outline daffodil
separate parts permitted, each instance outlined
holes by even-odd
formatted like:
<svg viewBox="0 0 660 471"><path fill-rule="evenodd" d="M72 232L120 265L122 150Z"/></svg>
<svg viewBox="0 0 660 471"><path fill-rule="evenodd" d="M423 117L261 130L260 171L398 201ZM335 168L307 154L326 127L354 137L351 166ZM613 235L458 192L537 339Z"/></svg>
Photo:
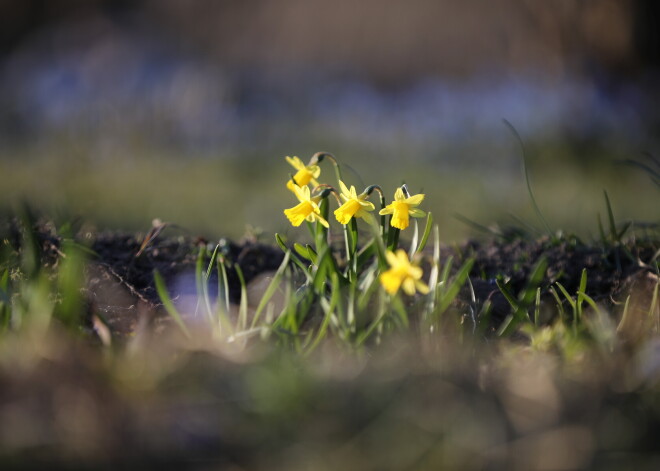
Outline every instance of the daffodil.
<svg viewBox="0 0 660 471"><path fill-rule="evenodd" d="M306 166L298 157L288 157L287 155L286 159L288 163L294 167L297 171L293 176L295 183L290 179L287 183L287 188L292 191L294 191L294 185L296 184L301 187L304 187L310 183L315 187L319 185L316 179L320 176L321 170L319 166L315 164Z"/></svg>
<svg viewBox="0 0 660 471"><path fill-rule="evenodd" d="M423 294L429 293L429 288L421 279L423 272L421 268L411 263L405 251L400 249L395 253L388 251L386 254L386 258L391 268L380 275L380 281L385 290L391 294L395 294L401 286L407 295L414 295L417 290Z"/></svg>
<svg viewBox="0 0 660 471"><path fill-rule="evenodd" d="M284 210L284 213L293 226L300 226L304 220L311 222L317 221L326 227L330 227L328 223L321 215L318 203L321 197L316 197L312 198L309 187L305 186L301 187L297 185L293 185L293 191L299 201L299 204L292 208Z"/></svg>
<svg viewBox="0 0 660 471"><path fill-rule="evenodd" d="M368 211L373 211L375 208L373 204L365 199L369 196L365 194L358 195L354 186L350 186L350 191L343 182L339 179L340 191L341 189L340 198L344 202L334 213L338 222L344 225L348 223L351 218L360 218L367 214Z"/></svg>
<svg viewBox="0 0 660 471"><path fill-rule="evenodd" d="M394 201L379 212L380 215L385 215L392 214L391 226L403 230L409 226L409 217L425 217L425 211L416 208L423 200L425 196L424 193L406 197L403 191L402 187L396 189L394 197Z"/></svg>

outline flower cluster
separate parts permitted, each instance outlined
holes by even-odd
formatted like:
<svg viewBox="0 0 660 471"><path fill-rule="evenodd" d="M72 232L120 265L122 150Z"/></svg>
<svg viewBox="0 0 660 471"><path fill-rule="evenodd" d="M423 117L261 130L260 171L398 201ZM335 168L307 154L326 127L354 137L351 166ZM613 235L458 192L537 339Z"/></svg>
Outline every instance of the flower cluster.
<svg viewBox="0 0 660 471"><path fill-rule="evenodd" d="M377 190L381 197L381 208L378 215L389 216L389 232L385 231L384 216L381 229L388 246L384 259L390 268L381 274L379 280L387 293L394 295L402 288L407 295L412 295L416 292L429 293L429 287L421 280L423 273L421 268L410 261L405 251L396 249L399 231L407 229L410 224L410 218L426 217L426 213L417 207L424 201L425 194L410 195L405 184L395 190L393 201L386 206L380 186L372 185L359 194L352 184L349 188L342 180L337 163L330 153L316 153L306 166L298 157L286 157L286 161L297 171L291 175L285 186L297 197L298 204L283 212L293 226L298 227L305 221L318 224L329 229L327 203L324 211L322 201L329 194L333 194L338 203L338 207L334 212L335 220L344 227L347 246L347 257L348 261L356 259L357 235L356 219L362 218L372 224L374 220L370 213L375 210L375 206L369 199L373 191ZM322 171L319 164L326 157L335 165L339 189L339 193L330 185L318 181ZM346 229L350 224L351 230Z"/></svg>

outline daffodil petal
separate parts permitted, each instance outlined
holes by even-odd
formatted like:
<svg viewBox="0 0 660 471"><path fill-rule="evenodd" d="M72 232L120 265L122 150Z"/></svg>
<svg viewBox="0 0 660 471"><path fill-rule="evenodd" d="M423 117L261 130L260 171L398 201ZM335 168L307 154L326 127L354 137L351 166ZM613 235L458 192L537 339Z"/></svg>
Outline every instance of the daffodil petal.
<svg viewBox="0 0 660 471"><path fill-rule="evenodd" d="M415 286L417 290L418 291L422 294L428 294L430 290L430 288L423 282L419 280L415 281Z"/></svg>
<svg viewBox="0 0 660 471"><path fill-rule="evenodd" d="M296 156L292 157L286 156L285 158L287 162L297 170L299 170L305 167L304 163L297 157Z"/></svg>
<svg viewBox="0 0 660 471"><path fill-rule="evenodd" d="M322 217L319 215L316 216L317 221L323 225L324 227L329 228L329 224L327 220L326 220Z"/></svg>
<svg viewBox="0 0 660 471"><path fill-rule="evenodd" d="M407 295L411 296L415 294L415 281L411 278L409 277L404 279L402 283L402 287L404 291Z"/></svg>
<svg viewBox="0 0 660 471"><path fill-rule="evenodd" d="M401 187L400 187L396 189L394 197L395 201L401 201L406 199L405 195Z"/></svg>
<svg viewBox="0 0 660 471"><path fill-rule="evenodd" d="M308 200L309 198L309 190L307 186L301 187L295 184L293 186L293 191L298 200L302 202ZM305 193L305 190L307 190L307 193Z"/></svg>
<svg viewBox="0 0 660 471"><path fill-rule="evenodd" d="M393 270L388 270L380 275L380 281L382 285L387 292L391 294L395 294L398 290L401 284L401 278L394 273Z"/></svg>
<svg viewBox="0 0 660 471"><path fill-rule="evenodd" d="M417 205L421 203L424 200L425 196L424 194L417 194L405 199L405 203L409 204L410 205Z"/></svg>
<svg viewBox="0 0 660 471"><path fill-rule="evenodd" d="M314 211L309 201L301 201L299 204L292 208L284 210L284 213L293 226L297 226L301 225L304 220L309 217L309 215Z"/></svg>
<svg viewBox="0 0 660 471"><path fill-rule="evenodd" d="M393 213L394 211L394 209L392 205L389 205L379 211L379 215L388 215Z"/></svg>
<svg viewBox="0 0 660 471"><path fill-rule="evenodd" d="M396 253L397 258L399 263L403 265L409 265L409 259L407 254L405 250L401 249L398 249Z"/></svg>
<svg viewBox="0 0 660 471"><path fill-rule="evenodd" d="M420 209L416 208L413 208L409 210L409 215L416 218L422 217L426 216L426 212Z"/></svg>
<svg viewBox="0 0 660 471"><path fill-rule="evenodd" d="M363 209L364 210L369 211L373 211L375 208L374 204L368 201L360 200L358 200Z"/></svg>
<svg viewBox="0 0 660 471"><path fill-rule="evenodd" d="M395 267L399 265L399 261L397 256L392 252L388 250L385 254L386 258L387 261L390 266Z"/></svg>
<svg viewBox="0 0 660 471"><path fill-rule="evenodd" d="M341 193L341 195L347 197L345 198L350 198L350 191L343 181L339 180L339 185Z"/></svg>
<svg viewBox="0 0 660 471"><path fill-rule="evenodd" d="M420 267L412 265L411 265L408 270L409 275L416 280L418 280L422 277L423 271Z"/></svg>

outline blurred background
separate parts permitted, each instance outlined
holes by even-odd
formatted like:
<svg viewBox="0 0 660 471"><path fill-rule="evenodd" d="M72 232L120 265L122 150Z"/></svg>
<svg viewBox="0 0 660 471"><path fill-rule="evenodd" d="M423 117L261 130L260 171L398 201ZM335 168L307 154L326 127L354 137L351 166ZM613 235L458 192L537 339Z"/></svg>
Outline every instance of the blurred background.
<svg viewBox="0 0 660 471"><path fill-rule="evenodd" d="M412 191L427 193L425 208L434 212L444 240L458 240L475 232L453 216L458 213L481 224L518 224L516 217L539 228L526 191L520 146L502 120L507 119L524 139L532 184L540 207L553 228L596 236L596 215L606 213L602 189L607 190L618 218L646 221L658 218L658 190L644 172L618 163L625 159L646 160L645 153L659 156L660 131L660 4L651 0L534 1L530 0L362 0L194 1L159 0L0 0L0 211L4 212L25 199L54 218L81 217L101 229L147 230L153 217L179 224L195 235L236 237L261 230L269 241L274 230L296 236L281 212L295 203L283 184L292 170L283 159L287 154L307 160L315 151L330 151L346 166L345 179L359 187L378 183L392 196L396 185L407 182Z"/></svg>

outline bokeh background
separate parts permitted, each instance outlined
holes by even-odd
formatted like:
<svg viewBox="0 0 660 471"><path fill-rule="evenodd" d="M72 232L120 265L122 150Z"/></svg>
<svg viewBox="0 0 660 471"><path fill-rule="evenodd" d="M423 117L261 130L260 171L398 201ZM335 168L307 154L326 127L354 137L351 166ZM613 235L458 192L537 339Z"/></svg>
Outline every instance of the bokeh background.
<svg viewBox="0 0 660 471"><path fill-rule="evenodd" d="M660 127L660 5L652 0L535 1L531 0L362 0L194 1L161 0L0 0L0 211L6 212L25 199L54 218L80 217L101 229L146 230L154 217L175 223L194 235L239 237L247 231L270 238L273 231L294 234L281 212L295 203L283 184L290 170L283 157L294 154L305 160L318 150L331 151L345 166L345 179L359 187L377 182L391 194L405 180L413 192L424 191L445 241L474 235L474 229L453 217L457 213L484 225L528 224L539 228L526 190L519 144L501 119L510 121L525 141L530 175L539 205L553 229L596 235L598 213L606 213L602 190L608 190L617 218L644 221L658 217L658 190L643 171L619 164L626 159L645 160L645 153L659 155Z"/></svg>

